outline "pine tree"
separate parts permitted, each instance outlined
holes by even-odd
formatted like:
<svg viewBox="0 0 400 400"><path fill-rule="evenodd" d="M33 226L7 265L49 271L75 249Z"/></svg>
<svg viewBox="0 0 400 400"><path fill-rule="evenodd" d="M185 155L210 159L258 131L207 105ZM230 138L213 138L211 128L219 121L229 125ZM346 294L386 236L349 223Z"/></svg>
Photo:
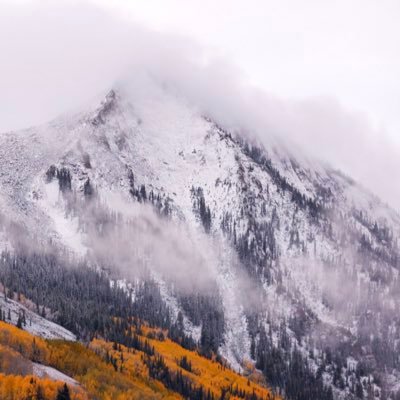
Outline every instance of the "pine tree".
<svg viewBox="0 0 400 400"><path fill-rule="evenodd" d="M35 400L46 400L43 390L42 386L38 385L36 391L36 395Z"/></svg>
<svg viewBox="0 0 400 400"><path fill-rule="evenodd" d="M18 317L17 323L16 327L17 325L17 328L22 329L22 318L20 314Z"/></svg>
<svg viewBox="0 0 400 400"><path fill-rule="evenodd" d="M91 184L90 179L91 178L87 178L87 180L85 182L83 187L84 195L88 199L92 197L94 193L94 190Z"/></svg>
<svg viewBox="0 0 400 400"><path fill-rule="evenodd" d="M59 388L58 393L56 399L57 400L70 400L70 396L69 389L66 383L64 383L64 385L60 390Z"/></svg>

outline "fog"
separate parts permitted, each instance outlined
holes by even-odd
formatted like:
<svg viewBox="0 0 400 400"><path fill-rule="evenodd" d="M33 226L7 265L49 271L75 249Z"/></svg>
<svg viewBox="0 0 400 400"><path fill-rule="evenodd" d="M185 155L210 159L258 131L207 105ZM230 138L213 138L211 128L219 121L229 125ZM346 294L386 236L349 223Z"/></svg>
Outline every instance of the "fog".
<svg viewBox="0 0 400 400"><path fill-rule="evenodd" d="M134 281L139 277L150 272L161 278L174 283L178 290L189 293L194 290L205 291L213 286L217 276L218 248L207 235L192 231L183 222L162 218L155 212L152 206L140 203L128 203L121 199L117 202L113 202L113 211L109 210L107 206L95 202L89 203L74 202L74 210L78 212L85 228L87 245L90 250L89 257L93 257L97 264L112 269L119 277ZM118 216L114 218L116 212Z"/></svg>
<svg viewBox="0 0 400 400"><path fill-rule="evenodd" d="M0 131L14 130L42 123L68 110L77 109L98 94L118 84L123 86L128 81L136 96L151 95L151 88L146 82L154 82L185 97L202 112L211 116L229 129L239 129L257 137L268 145L271 136L275 136L313 156L328 162L358 180L396 208L400 209L400 186L394 182L394 174L400 169L400 151L385 131L372 124L368 115L345 109L334 97L310 98L302 100L284 99L248 83L249 79L234 64L215 49L211 50L183 36L155 32L87 2L38 2L2 3L0 7L0 89Z"/></svg>

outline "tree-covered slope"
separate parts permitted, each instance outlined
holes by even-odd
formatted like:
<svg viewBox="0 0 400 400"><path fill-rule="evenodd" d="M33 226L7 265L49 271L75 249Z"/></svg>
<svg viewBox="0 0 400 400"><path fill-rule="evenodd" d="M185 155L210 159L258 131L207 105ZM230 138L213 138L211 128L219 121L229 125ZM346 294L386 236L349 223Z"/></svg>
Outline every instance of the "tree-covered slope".
<svg viewBox="0 0 400 400"><path fill-rule="evenodd" d="M18 328L0 321L0 393L2 399L23 400L27 399L56 400L117 399L179 399L183 398L198 399L278 399L261 384L255 382L257 375L244 377L215 361L202 357L196 352L185 349L165 337L166 333L161 330L136 325L133 335L135 339L129 347L102 339L96 338L85 345L77 342L43 339L32 335Z"/></svg>

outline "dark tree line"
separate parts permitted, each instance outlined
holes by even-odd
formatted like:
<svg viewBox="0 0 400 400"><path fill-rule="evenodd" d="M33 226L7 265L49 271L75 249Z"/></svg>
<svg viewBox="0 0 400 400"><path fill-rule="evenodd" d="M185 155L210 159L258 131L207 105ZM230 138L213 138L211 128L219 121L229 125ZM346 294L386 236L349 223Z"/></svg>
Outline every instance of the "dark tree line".
<svg viewBox="0 0 400 400"><path fill-rule="evenodd" d="M129 327L141 321L145 321L154 326L170 330L173 340L175 335L180 338L181 344L191 349L198 345L181 330L176 328L178 322L172 323L169 310L163 301L157 285L150 280L138 283L135 287L135 297L132 301L132 293L115 285L110 285L110 279L107 273L94 270L84 263L76 264L58 258L53 254L12 254L4 252L0 257L0 280L9 298L17 297L22 294L36 305L36 312L43 314L45 309L49 311L48 318L70 330L83 340L89 340L96 335L100 335L106 339L129 345L131 338Z"/></svg>
<svg viewBox="0 0 400 400"><path fill-rule="evenodd" d="M168 197L159 193L155 193L152 188L150 191L147 190L145 185L143 184L135 186L135 180L134 175L131 169L128 169L129 191L130 195L136 200L141 203L146 203L151 204L158 213L162 216L169 217L172 211L171 206L172 200Z"/></svg>
<svg viewBox="0 0 400 400"><path fill-rule="evenodd" d="M225 329L225 319L222 304L222 300L219 295L217 287L209 287L209 293L194 293L190 295L186 295L178 294L180 304L188 317L194 325L201 326L201 334L199 346L202 354L207 357L211 357L212 354L217 355L220 347L223 343L223 337Z"/></svg>
<svg viewBox="0 0 400 400"><path fill-rule="evenodd" d="M273 344L271 333L267 334L264 328L261 329L259 340L254 349L256 362L256 367L262 371L270 385L278 389L286 398L294 400L307 400L311 399L326 400L333 400L333 392L330 385L324 386L321 373L316 375L309 367L307 358L296 348L292 348L284 326L282 326L280 330L278 346Z"/></svg>
<svg viewBox="0 0 400 400"><path fill-rule="evenodd" d="M255 145L251 145L242 139L237 139L237 141L241 146L243 152L269 174L278 188L283 192L287 192L291 194L291 199L296 205L302 209L307 209L310 216L314 222L318 222L321 218L326 216L331 208L332 193L330 189L326 189L320 186L318 196L319 200L307 197L291 184L278 170L267 156L265 150ZM296 170L295 161L291 159L292 165Z"/></svg>
<svg viewBox="0 0 400 400"><path fill-rule="evenodd" d="M193 188L192 186L191 193L193 200L193 209L198 216L206 232L209 233L211 228L212 221L211 212L209 206L207 206L204 196L203 190L201 187Z"/></svg>
<svg viewBox="0 0 400 400"><path fill-rule="evenodd" d="M71 174L68 168L64 167L58 168L53 165L51 165L47 171L46 174L46 178L47 182L51 182L54 178L57 178L59 185L59 187L60 191L64 193L68 191L71 191L72 185L71 180L72 182Z"/></svg>
<svg viewBox="0 0 400 400"><path fill-rule="evenodd" d="M0 260L0 280L10 298L18 297L22 294L34 302L37 312L70 330L83 340L89 340L97 334L108 340L132 346L131 326L141 327L138 321L145 321L152 327L167 329L170 338L184 347L191 350L198 348L203 355L209 357L216 355L223 340L224 326L224 317L220 301L206 296L197 295L181 297L189 316L195 324L202 326L200 343L196 343L185 331L182 312L180 312L176 321L172 320L170 311L163 300L159 288L156 283L147 277L137 283L131 291L110 284L109 275L105 272L95 271L84 263L76 265L62 260L51 254L38 254L14 255L2 252ZM21 327L23 327L23 316L21 316Z"/></svg>

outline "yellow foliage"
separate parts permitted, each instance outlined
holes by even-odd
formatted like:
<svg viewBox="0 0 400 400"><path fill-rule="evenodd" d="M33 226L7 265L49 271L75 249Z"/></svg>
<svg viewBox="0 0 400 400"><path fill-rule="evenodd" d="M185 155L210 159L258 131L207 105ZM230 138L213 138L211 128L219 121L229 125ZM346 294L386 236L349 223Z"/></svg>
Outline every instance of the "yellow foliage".
<svg viewBox="0 0 400 400"><path fill-rule="evenodd" d="M14 350L10 348L0 344L0 372L9 375L13 374L18 375L28 375L32 373L32 365L30 361L25 358L20 354Z"/></svg>
<svg viewBox="0 0 400 400"><path fill-rule="evenodd" d="M0 344L12 348L23 356L36 362L46 363L48 358L48 352L46 342L42 339L34 336L25 331L24 331L4 322L0 321Z"/></svg>
<svg viewBox="0 0 400 400"><path fill-rule="evenodd" d="M204 358L196 352L185 349L183 347L169 339L161 340L154 339L158 335L152 335L152 328L142 326L141 331L143 336L139 336L143 341L148 340L151 346L154 346L156 354L162 356L171 372L181 371L183 375L187 376L196 386L203 386L205 391L210 390L216 398L220 397L222 390L231 387L245 392L249 395L255 393L258 398L269 399L279 399L279 397L273 396L272 392L262 385L262 378L250 363L247 365L249 376L245 377L223 366L215 361ZM148 375L147 367L143 360L145 356L143 352L136 350L129 349L124 346L119 346L115 351L113 344L99 339L95 339L90 343L90 348L99 354L103 354L107 353L116 360L118 369L122 369L123 373L132 377L136 377L140 376L144 378ZM192 367L192 372L182 369L179 365L179 360L186 356ZM240 399L237 397L231 396L229 400ZM152 385L150 380L147 385ZM253 381L253 376L256 381Z"/></svg>
<svg viewBox="0 0 400 400"><path fill-rule="evenodd" d="M158 393L158 397L153 397L171 400L180 399L183 397L166 389L163 384L150 378L149 375L148 369L143 360L144 353L136 350L130 349L129 350L124 346L120 346L121 352L113 349L113 344L99 339L94 339L90 345L90 349L103 356L108 352L108 354L116 359L118 369L122 375L126 376L135 381L137 385L144 389L151 389L154 393ZM121 361L121 353L123 358Z"/></svg>
<svg viewBox="0 0 400 400"><path fill-rule="evenodd" d="M63 387L64 383L50 380L48 379L41 379L31 375L25 376L7 375L0 374L0 399L5 400L23 400L28 399L35 400L38 398L38 394L41 393L43 398L50 399L55 399L59 390ZM69 387L71 400L87 400L87 397L83 390L78 387Z"/></svg>
<svg viewBox="0 0 400 400"><path fill-rule="evenodd" d="M141 363L132 364L131 368L136 370L135 374L128 375L115 370L111 364L107 364L100 356L80 343L60 340L44 340L4 322L0 322L0 372L9 373L15 360L20 360L25 367L29 366L29 359L53 367L80 382L91 397L100 400L115 400L178 399L182 398L167 390L162 384L149 381L147 368ZM3 379L5 375L1 375L2 387L5 392L14 393L14 397L5 397L0 395L0 400L7 399L17 400L25 398L18 390L18 385L23 385L24 389L28 390L30 380L26 377L10 375ZM59 383L49 380L45 380L54 384L46 386L49 392L54 389L56 394ZM37 382L45 382L38 378L34 378L34 387ZM75 393L76 400L87 399L87 397L80 397ZM25 371L10 371L15 374L25 372ZM81 388L79 393L84 393Z"/></svg>
<svg viewBox="0 0 400 400"><path fill-rule="evenodd" d="M94 339L87 348L82 343L57 340L43 340L4 322L0 322L0 373L9 371L14 361L27 359L51 366L76 379L83 386L79 390L75 389L73 398L79 400L87 398L83 390L92 398L100 400L165 399L172 400L183 399L180 395L167 389L161 382L151 378L145 360L147 356L141 351L118 346L100 339ZM142 326L139 337L143 342L147 340L158 356L162 356L171 374L179 372L190 380L195 387L203 386L204 392L211 391L217 399L225 389L232 388L248 395L256 394L257 398L268 399L278 399L264 386L262 377L249 362L246 368L247 377L241 375L213 360L206 359L194 351L189 351L169 339L159 340L161 331ZM31 386L40 385L50 393L53 389L55 394L60 383L29 377L0 375L1 386L0 399L18 400L24 398L22 392L16 392L15 397L7 397L2 393L10 393L18 389L19 384L26 391L33 390ZM190 364L191 370L181 368L180 362L184 356ZM239 399L230 395L229 400ZM23 373L23 372L13 371L14 374Z"/></svg>
<svg viewBox="0 0 400 400"><path fill-rule="evenodd" d="M253 382L230 369L223 366L215 361L202 357L196 352L190 351L183 348L179 345L169 339L162 341L150 340L151 345L153 345L156 352L162 354L168 366L174 370L181 369L183 374L191 378L191 380L207 389L210 389L216 396L220 395L223 388L232 387L242 390L249 394L255 393L259 398L267 398L271 394L269 390ZM185 356L191 363L193 372L189 372L179 367L177 361ZM231 397L233 400L235 397Z"/></svg>
<svg viewBox="0 0 400 400"><path fill-rule="evenodd" d="M141 375L140 370L135 374L129 375L116 371L112 365L105 362L99 354L95 354L101 349L95 347L87 348L79 343L60 341L49 341L48 344L50 351L49 363L54 367L73 377L81 383L90 394L99 399L107 400L144 399L164 399L168 398L169 392L162 386L156 386L152 387ZM143 374L147 375L147 370L142 370Z"/></svg>

